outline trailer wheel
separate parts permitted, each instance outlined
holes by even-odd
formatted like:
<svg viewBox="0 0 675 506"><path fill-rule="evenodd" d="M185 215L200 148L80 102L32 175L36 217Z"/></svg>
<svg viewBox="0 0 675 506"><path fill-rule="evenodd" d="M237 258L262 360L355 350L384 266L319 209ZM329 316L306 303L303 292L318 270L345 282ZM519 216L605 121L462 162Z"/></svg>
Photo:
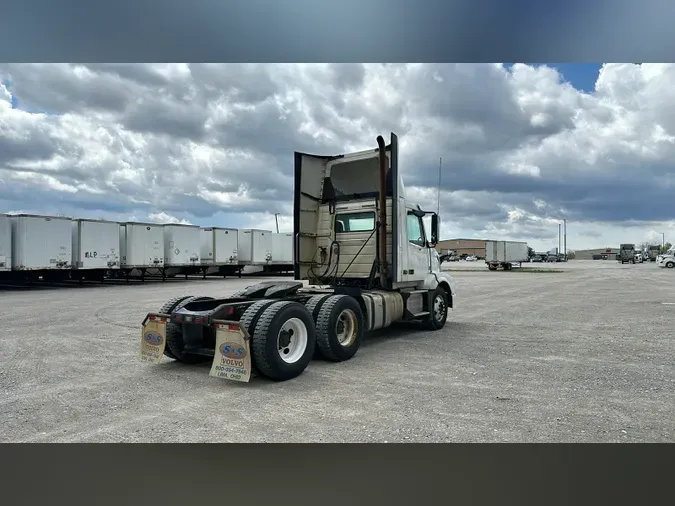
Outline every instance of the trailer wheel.
<svg viewBox="0 0 675 506"><path fill-rule="evenodd" d="M424 327L428 330L438 330L444 327L448 314L448 296L445 290L439 285L435 290L432 298L430 312L429 316L424 321Z"/></svg>
<svg viewBox="0 0 675 506"><path fill-rule="evenodd" d="M312 316L313 321L316 323L318 319L318 314L322 306L324 301L329 298L333 294L319 294L311 297L305 304L305 306L308 310ZM316 359L325 358L321 352L317 344L312 358Z"/></svg>
<svg viewBox="0 0 675 506"><path fill-rule="evenodd" d="M179 303L186 299L193 297L194 296L189 295L187 296L176 297L168 301L160 308L158 312L162 314L170 314ZM176 357L165 345L164 355L172 359L176 359ZM174 324L167 323L167 334L168 332L168 326Z"/></svg>
<svg viewBox="0 0 675 506"><path fill-rule="evenodd" d="M304 305L293 301L276 301L265 309L256 326L255 332L251 335L252 353L258 371L263 375L275 381L285 381L299 376L306 368L311 360L316 341L315 325L310 314Z"/></svg>
<svg viewBox="0 0 675 506"><path fill-rule="evenodd" d="M188 364L197 364L211 359L202 355L187 353L184 350L183 332L181 324L171 323L167 323L166 328L166 347L176 360ZM171 310L174 311L183 307L190 302L210 300L214 297L200 296L192 296L183 299Z"/></svg>
<svg viewBox="0 0 675 506"><path fill-rule="evenodd" d="M319 308L316 322L317 350L323 358L335 362L350 360L357 352L363 335L363 312L358 302L352 297L345 295L330 295Z"/></svg>

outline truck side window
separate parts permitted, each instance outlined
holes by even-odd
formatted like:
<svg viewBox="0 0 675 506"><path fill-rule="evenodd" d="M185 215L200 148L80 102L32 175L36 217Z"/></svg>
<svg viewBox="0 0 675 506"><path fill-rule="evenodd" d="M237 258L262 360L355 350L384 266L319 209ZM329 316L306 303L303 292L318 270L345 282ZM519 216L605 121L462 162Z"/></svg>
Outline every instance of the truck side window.
<svg viewBox="0 0 675 506"><path fill-rule="evenodd" d="M408 241L421 247L425 246L425 242L423 226L421 219L412 213L408 213L407 218L407 223Z"/></svg>
<svg viewBox="0 0 675 506"><path fill-rule="evenodd" d="M358 232L369 232L373 230L375 226L375 213L371 211L359 212L337 214L335 218L335 233Z"/></svg>

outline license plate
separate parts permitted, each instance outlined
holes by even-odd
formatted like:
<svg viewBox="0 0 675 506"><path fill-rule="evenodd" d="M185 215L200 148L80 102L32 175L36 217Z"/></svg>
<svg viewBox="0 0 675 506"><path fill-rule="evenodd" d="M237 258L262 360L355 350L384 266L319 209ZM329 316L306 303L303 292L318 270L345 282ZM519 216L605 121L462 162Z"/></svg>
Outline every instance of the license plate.
<svg viewBox="0 0 675 506"><path fill-rule="evenodd" d="M236 322L214 322L216 333L216 338L215 351L212 366L209 375L218 378L242 382L249 382L251 374L250 337L246 331Z"/></svg>
<svg viewBox="0 0 675 506"><path fill-rule="evenodd" d="M139 359L145 362L154 363L159 363L163 356L166 343L166 327L167 319L162 317L156 317L150 316L143 325L141 333L141 343L139 355Z"/></svg>

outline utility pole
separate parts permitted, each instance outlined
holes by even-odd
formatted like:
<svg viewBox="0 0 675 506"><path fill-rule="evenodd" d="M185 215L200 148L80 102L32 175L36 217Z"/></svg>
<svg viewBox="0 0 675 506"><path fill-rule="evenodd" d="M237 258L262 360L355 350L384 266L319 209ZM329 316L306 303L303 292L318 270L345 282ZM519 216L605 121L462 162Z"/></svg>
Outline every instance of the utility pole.
<svg viewBox="0 0 675 506"><path fill-rule="evenodd" d="M281 213L275 213L276 228L276 232L279 233L279 232L278 215Z"/></svg>
<svg viewBox="0 0 675 506"><path fill-rule="evenodd" d="M566 262L567 260L567 252L566 239L567 235L566 230L566 219L563 220L564 224L564 244L563 249L564 247L564 258Z"/></svg>
<svg viewBox="0 0 675 506"><path fill-rule="evenodd" d="M438 182L437 195L437 214L440 215L440 204L441 182L441 175L442 161L442 157L440 157L439 162Z"/></svg>
<svg viewBox="0 0 675 506"><path fill-rule="evenodd" d="M662 233L662 249L665 250L665 233Z"/></svg>

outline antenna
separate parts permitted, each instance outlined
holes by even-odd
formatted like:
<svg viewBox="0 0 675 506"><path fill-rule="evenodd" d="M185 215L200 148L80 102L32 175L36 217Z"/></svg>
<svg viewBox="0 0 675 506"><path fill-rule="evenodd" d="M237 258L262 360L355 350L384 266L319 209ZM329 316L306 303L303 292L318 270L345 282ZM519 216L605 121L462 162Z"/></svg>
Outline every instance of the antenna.
<svg viewBox="0 0 675 506"><path fill-rule="evenodd" d="M437 195L437 214L440 215L440 204L441 182L441 175L442 161L442 157L440 157L439 162L438 182Z"/></svg>

